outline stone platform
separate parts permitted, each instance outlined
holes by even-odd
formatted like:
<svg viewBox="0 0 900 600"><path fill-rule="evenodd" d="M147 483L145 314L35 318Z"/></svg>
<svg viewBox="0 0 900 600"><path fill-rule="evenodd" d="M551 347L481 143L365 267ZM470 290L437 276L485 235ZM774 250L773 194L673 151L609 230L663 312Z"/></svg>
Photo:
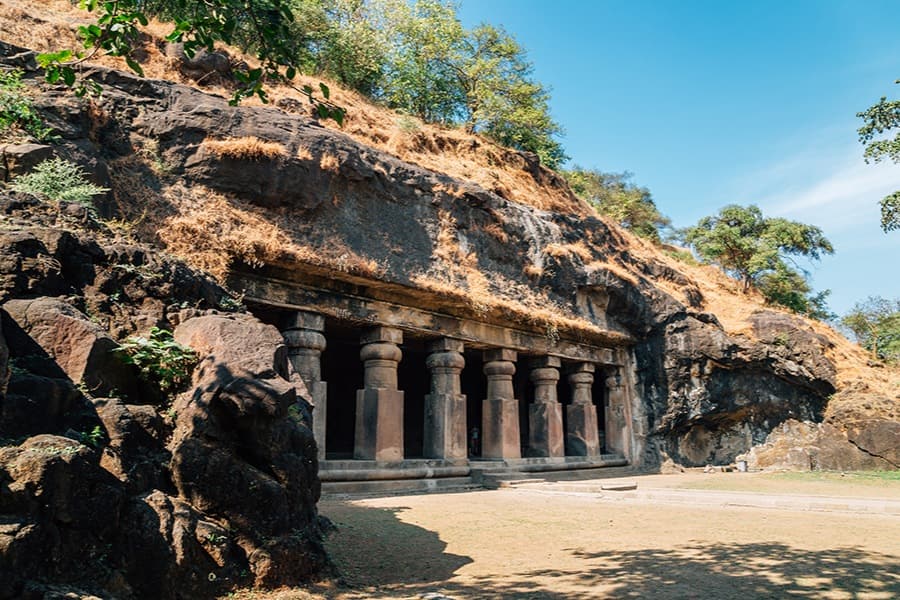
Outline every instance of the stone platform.
<svg viewBox="0 0 900 600"><path fill-rule="evenodd" d="M391 462L368 460L325 460L319 462L319 477L322 482L322 491L324 496L367 495L484 489L495 489L505 481L531 480L536 478L551 479L577 477L582 474L619 470L628 465L627 460L619 455L607 454L594 457L561 457L549 458L446 460L424 459L409 459Z"/></svg>

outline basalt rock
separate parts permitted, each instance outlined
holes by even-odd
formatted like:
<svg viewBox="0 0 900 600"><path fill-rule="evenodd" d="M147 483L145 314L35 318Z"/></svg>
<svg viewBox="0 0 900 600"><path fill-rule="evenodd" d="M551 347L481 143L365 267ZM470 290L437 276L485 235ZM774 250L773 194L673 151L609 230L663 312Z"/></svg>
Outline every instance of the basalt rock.
<svg viewBox="0 0 900 600"><path fill-rule="evenodd" d="M289 416L291 409L307 392L290 381L289 365L282 337L276 328L245 316L205 316L187 320L176 328L175 339L196 349L202 358L195 372L194 390L175 405L178 415L172 442L172 477L179 494L200 510L231 525L236 542L246 555L257 585L272 586L295 584L308 578L326 565L314 507L319 495L316 446L310 430Z"/></svg>

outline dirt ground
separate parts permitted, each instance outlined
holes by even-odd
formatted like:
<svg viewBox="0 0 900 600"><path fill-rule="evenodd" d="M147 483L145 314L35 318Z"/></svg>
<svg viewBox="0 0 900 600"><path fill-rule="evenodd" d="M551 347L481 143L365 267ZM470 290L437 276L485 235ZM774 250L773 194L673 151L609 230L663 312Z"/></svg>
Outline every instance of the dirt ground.
<svg viewBox="0 0 900 600"><path fill-rule="evenodd" d="M339 527L328 539L327 548L341 572L344 584L320 586L311 594L297 590L263 596L271 600L392 598L461 599L499 598L534 599L654 598L673 599L751 599L764 598L883 599L900 598L900 515L716 506L677 505L603 498L602 494L516 488L451 494L412 495L348 501L324 500L319 510ZM833 474L793 474L775 475L690 473L672 476L655 475L630 478L642 489L669 488L728 491L837 497L882 498L900 503L900 474L875 477Z"/></svg>

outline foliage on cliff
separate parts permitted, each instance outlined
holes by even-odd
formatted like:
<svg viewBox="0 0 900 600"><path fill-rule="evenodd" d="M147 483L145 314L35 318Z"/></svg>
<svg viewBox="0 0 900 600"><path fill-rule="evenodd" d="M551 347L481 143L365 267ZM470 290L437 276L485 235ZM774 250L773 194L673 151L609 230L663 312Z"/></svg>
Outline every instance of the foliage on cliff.
<svg viewBox="0 0 900 600"><path fill-rule="evenodd" d="M878 102L866 110L857 114L865 123L858 129L859 139L865 146L864 155L867 161L879 162L887 158L895 163L900 163L900 100L889 100L884 95ZM900 189L890 194L881 200L881 225L885 232L900 229ZM896 83L900 84L900 79Z"/></svg>

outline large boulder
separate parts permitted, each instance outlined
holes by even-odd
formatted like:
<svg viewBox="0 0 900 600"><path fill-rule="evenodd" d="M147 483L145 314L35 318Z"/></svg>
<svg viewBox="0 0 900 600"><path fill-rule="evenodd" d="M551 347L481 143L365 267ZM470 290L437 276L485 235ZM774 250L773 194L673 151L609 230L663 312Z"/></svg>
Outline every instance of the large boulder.
<svg viewBox="0 0 900 600"><path fill-rule="evenodd" d="M897 422L874 420L846 429L827 422L817 423L792 419L784 422L769 434L764 441L737 458L747 460L750 469L807 471L816 469L845 471L868 470L888 470L900 468L898 457L900 434Z"/></svg>
<svg viewBox="0 0 900 600"><path fill-rule="evenodd" d="M49 356L73 382L83 384L90 393L100 396L114 393L136 398L138 391L134 369L125 363L116 353L118 345L106 332L104 328L94 323L85 315L64 300L43 297L35 299L15 299L9 301L2 307L20 330L21 343Z"/></svg>
<svg viewBox="0 0 900 600"><path fill-rule="evenodd" d="M97 581L113 585L120 577L116 570L117 559L109 552L119 526L119 517L124 495L119 482L99 465L99 457L96 452L71 439L49 435L42 435L28 439L20 445L0 448L0 582L0 598L20 597L27 581Z"/></svg>
<svg viewBox="0 0 900 600"><path fill-rule="evenodd" d="M180 496L200 511L230 526L237 544L246 555L257 586L291 585L311 578L327 563L320 541L315 504L320 492L315 441L309 428L291 416L291 408L306 391L302 384L290 382L290 369L282 337L277 329L246 315L208 315L187 320L175 329L175 340L196 350L202 358L194 374L193 391L176 402L177 422L170 446L172 479Z"/></svg>

